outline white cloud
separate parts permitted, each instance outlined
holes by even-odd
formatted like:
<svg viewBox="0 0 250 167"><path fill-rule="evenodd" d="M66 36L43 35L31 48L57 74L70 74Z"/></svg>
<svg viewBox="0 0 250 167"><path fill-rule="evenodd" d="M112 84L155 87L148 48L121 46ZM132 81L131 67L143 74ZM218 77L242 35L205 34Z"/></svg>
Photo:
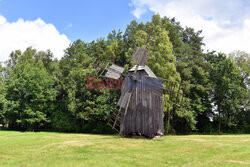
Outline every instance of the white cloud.
<svg viewBox="0 0 250 167"><path fill-rule="evenodd" d="M73 24L72 26L72 23L68 24L65 28L66 29L72 28Z"/></svg>
<svg viewBox="0 0 250 167"><path fill-rule="evenodd" d="M70 42L66 35L60 34L53 24L49 24L45 23L42 19L38 18L37 20L31 21L24 21L23 19L19 19L15 22L8 22L5 17L0 15L0 61L4 61L8 59L9 54L14 50L18 50L24 51L27 47L31 46L36 49L46 51L48 48L52 51L55 57L60 58L64 55L64 50L69 46Z"/></svg>
<svg viewBox="0 0 250 167"><path fill-rule="evenodd" d="M136 18L140 18L143 12L139 13L134 11L145 11L149 10L155 13L158 13L162 16L174 17L184 26L188 26L193 28L196 30L203 30L204 41L206 45L205 49L220 51L228 53L234 50L240 50L250 52L250 2L243 0L200 0L188 0L190 1L182 0L131 0L133 1L129 4L135 8L132 12Z"/></svg>
<svg viewBox="0 0 250 167"><path fill-rule="evenodd" d="M146 13L147 10L144 8L136 8L136 9L132 11L132 13L135 17L140 18L141 15L145 13Z"/></svg>

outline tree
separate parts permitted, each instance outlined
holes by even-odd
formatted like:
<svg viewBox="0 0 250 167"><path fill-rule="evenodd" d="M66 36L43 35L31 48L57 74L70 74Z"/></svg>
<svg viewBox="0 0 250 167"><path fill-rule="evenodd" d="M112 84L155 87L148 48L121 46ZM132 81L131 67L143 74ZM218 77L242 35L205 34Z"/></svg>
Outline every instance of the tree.
<svg viewBox="0 0 250 167"><path fill-rule="evenodd" d="M6 98L8 101L8 108L6 114L9 122L9 126L15 129L32 130L37 130L40 128L45 127L50 121L49 116L53 110L53 103L55 99L55 92L53 89L53 81L46 69L41 61L35 61L36 50L29 48L19 57L18 56L17 62L11 71L6 81L6 85L7 93Z"/></svg>
<svg viewBox="0 0 250 167"><path fill-rule="evenodd" d="M6 95L6 93L5 84L4 84L2 75L0 75L0 124L5 125L7 120L6 120L5 116L6 112L6 106L7 102L5 97ZM2 74L2 68L0 65L1 72Z"/></svg>
<svg viewBox="0 0 250 167"><path fill-rule="evenodd" d="M169 31L166 28L168 25L170 23L163 19L161 19L159 15L154 15L151 22L147 22L146 24L141 23L139 24L134 21L132 21L130 25L128 25L125 35L124 40L129 44L129 48L126 54L127 60L131 64L130 60L133 54L135 47L144 47L148 38L149 34L151 33L149 42L146 47L151 53L147 64L156 75L158 77L175 82L176 81L181 81L180 76L176 69L176 59L173 53L173 46L168 35L169 35ZM173 108L171 103L169 103L169 96L165 95L164 107L165 119L167 131L170 127L170 111L177 113ZM170 86L168 82L164 81L164 86ZM167 117L169 121L166 121Z"/></svg>
<svg viewBox="0 0 250 167"><path fill-rule="evenodd" d="M250 85L250 78L249 80L250 72L250 54L240 51L234 51L229 54L229 56L234 62L238 67L240 71L242 76L243 76L244 82L249 85Z"/></svg>
<svg viewBox="0 0 250 167"><path fill-rule="evenodd" d="M238 122L236 115L242 110L242 102L244 101L244 97L242 95L246 88L241 86L242 77L239 70L233 62L223 54L219 54L213 57L212 64L213 67L210 74L213 85L213 89L211 93L212 103L213 101L214 109L213 107L215 118L218 122L218 132L221 133L222 125L226 126L228 128L232 128L236 126Z"/></svg>
<svg viewBox="0 0 250 167"><path fill-rule="evenodd" d="M61 79L61 111L57 111L60 113L53 113L52 126L57 129L61 130L66 129L70 131L82 131L89 126L94 129L101 123L107 120L109 116L109 113L113 110L113 106L110 104L113 98L108 90L92 89L87 89L87 81L88 77L96 77L98 80L98 75L95 74L96 70L92 65L95 60L107 62L109 61L115 60L115 53L113 50L113 45L109 48L106 42L101 39L96 42L94 41L87 45L84 41L78 40L72 43L70 47L66 49L64 57L60 60L60 69L62 73ZM60 117L64 119L65 121L61 121ZM70 122L70 125L64 122ZM62 129L58 128L63 127Z"/></svg>
<svg viewBox="0 0 250 167"><path fill-rule="evenodd" d="M250 90L249 92L250 84L250 54L244 53L246 52L239 51L235 51L231 53L230 52L229 56L235 64L236 64L240 71L240 73L242 76L243 77L241 83L242 87L244 84L247 88L246 101L245 106L246 108L250 108L250 100L249 102L250 94Z"/></svg>
<svg viewBox="0 0 250 167"><path fill-rule="evenodd" d="M206 59L206 54L204 54L202 49L203 41L202 43L203 37L201 37L201 31L196 32L191 28L182 28L179 23L174 20L176 19L170 19L166 17L160 19L161 27L168 32L169 39L172 44L174 58L166 59L170 62L173 61L177 72L180 74L181 80L186 85L186 89L184 91L185 95L187 95L188 99L183 107L184 109L180 111L173 112L175 119L172 119L172 126L173 130L184 133L190 132L192 130L196 129L196 123L200 124L203 120L199 119L204 117L208 120L207 114L210 110L211 106L208 97L208 91L210 88L209 80L209 76L210 66ZM197 128L201 129L202 125Z"/></svg>
<svg viewBox="0 0 250 167"><path fill-rule="evenodd" d="M207 126L209 121L208 115L211 110L211 104L209 99L209 95L208 93L211 88L211 84L209 82L209 73L211 66L207 61L207 54L203 54L202 45L204 45L202 41L204 37L201 37L201 31L196 32L191 28L187 28L182 31L182 39L184 43L184 49L178 49L182 52L178 55L177 68L181 75L183 82L187 84L187 88L186 93L190 100L190 110L193 111L195 117L197 122L196 127L199 131L207 130L206 124Z"/></svg>
<svg viewBox="0 0 250 167"><path fill-rule="evenodd" d="M250 54L240 51L235 51L231 53L230 52L229 56L237 66L240 71L240 73L242 77L241 86L245 87L246 88L244 93L243 96L245 99L244 101L243 99L243 104L242 104L244 109L238 114L239 125L238 129L242 130L243 129L245 128L245 132L249 133L250 129Z"/></svg>

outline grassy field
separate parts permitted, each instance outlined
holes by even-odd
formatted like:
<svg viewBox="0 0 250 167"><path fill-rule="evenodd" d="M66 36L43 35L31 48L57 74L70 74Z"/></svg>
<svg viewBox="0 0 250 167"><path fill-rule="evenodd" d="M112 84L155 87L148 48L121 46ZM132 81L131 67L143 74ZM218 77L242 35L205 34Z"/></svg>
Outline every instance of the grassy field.
<svg viewBox="0 0 250 167"><path fill-rule="evenodd" d="M44 132L35 133L29 132L20 132L0 131L0 166L28 166L32 167L37 166L105 166L130 166L149 166L153 167L162 166L233 166L250 166L250 135L198 135L176 136L166 136L162 138L153 140L130 138L122 138L118 136L81 134L52 133Z"/></svg>

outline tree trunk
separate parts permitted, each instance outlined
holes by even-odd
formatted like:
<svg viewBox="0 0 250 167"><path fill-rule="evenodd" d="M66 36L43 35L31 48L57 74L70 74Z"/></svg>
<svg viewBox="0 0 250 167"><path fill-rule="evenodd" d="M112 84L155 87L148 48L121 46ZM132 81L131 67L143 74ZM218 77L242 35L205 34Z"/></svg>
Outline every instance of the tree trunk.
<svg viewBox="0 0 250 167"><path fill-rule="evenodd" d="M170 107L168 110L167 120L168 118L167 123L167 135L169 133L170 125Z"/></svg>
<svg viewBox="0 0 250 167"><path fill-rule="evenodd" d="M218 130L218 134L221 134L221 119L219 117L219 125Z"/></svg>
<svg viewBox="0 0 250 167"><path fill-rule="evenodd" d="M218 130L218 134L221 134L221 122L220 111L219 114L219 119Z"/></svg>

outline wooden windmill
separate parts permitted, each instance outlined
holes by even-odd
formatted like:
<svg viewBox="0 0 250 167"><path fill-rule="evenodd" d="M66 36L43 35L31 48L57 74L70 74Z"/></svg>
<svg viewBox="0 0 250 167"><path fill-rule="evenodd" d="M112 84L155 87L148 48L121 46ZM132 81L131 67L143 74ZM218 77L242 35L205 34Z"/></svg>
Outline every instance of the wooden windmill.
<svg viewBox="0 0 250 167"><path fill-rule="evenodd" d="M127 75L123 74L124 68L118 66L113 64L108 68L105 77L115 79L119 79L122 75L126 78L125 79L122 86L121 95L116 105L119 106L118 111L111 113L111 118L108 122L109 125L123 136L132 135L143 135L147 137L152 138L157 135L164 135L163 110L163 99L166 97L165 94L168 94L168 99L170 99L174 106L177 107L181 104L184 95L180 93L181 89L181 84L174 82L165 80L161 78L157 78L156 76L146 64L150 52L146 50L146 46L150 38L150 35L147 40L146 44L144 48L137 47L134 52L132 60L137 65L130 69ZM169 88L163 86L163 82L169 82Z"/></svg>

